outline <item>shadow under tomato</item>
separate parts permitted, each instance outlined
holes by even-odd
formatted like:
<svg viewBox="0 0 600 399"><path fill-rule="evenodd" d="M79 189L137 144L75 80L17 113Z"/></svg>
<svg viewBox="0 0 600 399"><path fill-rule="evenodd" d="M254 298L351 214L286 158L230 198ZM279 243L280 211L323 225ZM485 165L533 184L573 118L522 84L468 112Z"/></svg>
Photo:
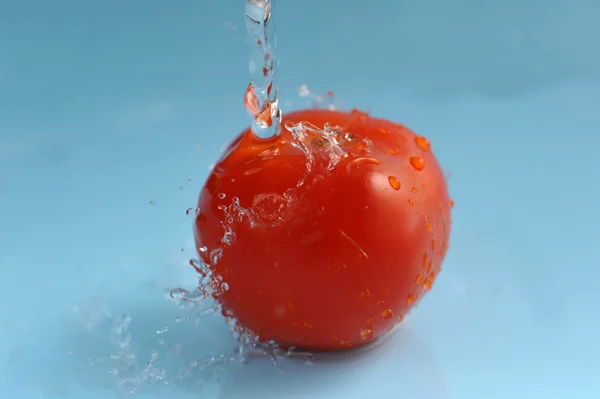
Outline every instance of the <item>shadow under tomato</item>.
<svg viewBox="0 0 600 399"><path fill-rule="evenodd" d="M411 328L406 324L382 340L366 347L353 350L328 353L315 353L315 362L309 365L305 360L297 358L283 359L274 367L268 359L260 358L250 360L247 365L234 367L230 372L226 383L221 389L219 399L256 399L331 398L352 398L375 397L379 399L393 398L445 399L449 397L444 375L434 356Z"/></svg>

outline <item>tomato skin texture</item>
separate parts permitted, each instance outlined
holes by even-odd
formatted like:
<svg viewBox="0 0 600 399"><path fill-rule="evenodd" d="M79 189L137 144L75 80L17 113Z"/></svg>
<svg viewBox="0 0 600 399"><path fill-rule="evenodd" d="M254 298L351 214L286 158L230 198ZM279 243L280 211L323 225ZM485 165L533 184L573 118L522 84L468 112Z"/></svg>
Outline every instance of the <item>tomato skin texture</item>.
<svg viewBox="0 0 600 399"><path fill-rule="evenodd" d="M222 246L221 259L209 266L230 288L216 298L242 324L264 339L309 350L339 350L363 345L392 329L431 287L440 270L449 243L451 202L443 172L429 147L429 142L403 126L356 111L305 110L286 115L283 123L307 121L321 129L328 123L354 135L354 144L359 139L370 139L369 148L354 145L332 170L327 170L329 154L319 145L312 145L313 163L307 173L307 155L282 135L272 139L259 139L248 129L233 141L213 170L200 194L195 229L197 247L208 247L199 255L210 264L209 252ZM229 228L233 234L232 244L223 246L223 238ZM239 206L231 205L234 197L239 201Z"/></svg>

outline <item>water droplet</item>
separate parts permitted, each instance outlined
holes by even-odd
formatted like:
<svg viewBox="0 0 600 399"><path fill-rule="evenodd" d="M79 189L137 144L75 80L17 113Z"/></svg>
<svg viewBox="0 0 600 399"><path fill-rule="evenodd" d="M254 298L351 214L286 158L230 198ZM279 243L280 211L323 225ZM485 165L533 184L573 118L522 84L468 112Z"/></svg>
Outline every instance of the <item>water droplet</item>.
<svg viewBox="0 0 600 399"><path fill-rule="evenodd" d="M209 250L208 249L206 246L202 246L198 248L199 252L204 253L205 253Z"/></svg>
<svg viewBox="0 0 600 399"><path fill-rule="evenodd" d="M350 346L350 341L347 339L342 339L341 341L340 339L340 344L344 346Z"/></svg>
<svg viewBox="0 0 600 399"><path fill-rule="evenodd" d="M348 163L347 168L346 166L347 172L348 173L350 173L354 167L357 167L364 164L379 165L381 164L379 160L373 158L367 157L361 157L355 159Z"/></svg>
<svg viewBox="0 0 600 399"><path fill-rule="evenodd" d="M380 306L384 304L384 301L382 300L378 300L376 303L377 306Z"/></svg>
<svg viewBox="0 0 600 399"><path fill-rule="evenodd" d="M350 112L350 114L358 117L359 121L363 122L364 121L369 118L369 114L365 112L358 109L352 109Z"/></svg>
<svg viewBox="0 0 600 399"><path fill-rule="evenodd" d="M441 256L445 256L446 252L447 252L448 246L446 242L444 241L442 244L442 245L440 253Z"/></svg>
<svg viewBox="0 0 600 399"><path fill-rule="evenodd" d="M367 329L361 329L361 338L362 340L371 341L374 337L374 333L373 329L369 328L365 328Z"/></svg>
<svg viewBox="0 0 600 399"><path fill-rule="evenodd" d="M367 324L371 326L372 325L374 325L375 321L375 319L371 317L369 318L367 318Z"/></svg>
<svg viewBox="0 0 600 399"><path fill-rule="evenodd" d="M411 187L411 191L414 193L417 193L418 191L416 187Z"/></svg>
<svg viewBox="0 0 600 399"><path fill-rule="evenodd" d="M382 319L387 320L391 319L393 315L393 311L391 309L387 309L383 311L381 315Z"/></svg>
<svg viewBox="0 0 600 399"><path fill-rule="evenodd" d="M155 205L155 202L154 201L150 201L147 203L151 206Z"/></svg>
<svg viewBox="0 0 600 399"><path fill-rule="evenodd" d="M406 304L407 305L411 305L414 301L416 298L415 294L413 293L412 293L407 297Z"/></svg>
<svg viewBox="0 0 600 399"><path fill-rule="evenodd" d="M395 190L399 190L401 186L400 182L397 178L393 176L389 176L388 179L390 186Z"/></svg>
<svg viewBox="0 0 600 399"><path fill-rule="evenodd" d="M429 151L431 146L429 140L425 137L421 136L417 136L415 139L415 143L422 149L425 151Z"/></svg>
<svg viewBox="0 0 600 399"><path fill-rule="evenodd" d="M422 280L422 274L420 273L418 273L416 277L415 282L416 284L420 284Z"/></svg>
<svg viewBox="0 0 600 399"><path fill-rule="evenodd" d="M222 199L221 200L226 198L226 194L222 193L220 193L217 195L218 199Z"/></svg>
<svg viewBox="0 0 600 399"><path fill-rule="evenodd" d="M402 322L404 318L404 315L399 315L397 318L397 324Z"/></svg>
<svg viewBox="0 0 600 399"><path fill-rule="evenodd" d="M425 222L425 230L429 232L432 228L431 224L427 219Z"/></svg>
<svg viewBox="0 0 600 399"><path fill-rule="evenodd" d="M429 290L431 289L435 278L435 273L432 272L425 280L423 284L424 289Z"/></svg>
<svg viewBox="0 0 600 399"><path fill-rule="evenodd" d="M399 154L398 153L398 150L394 148L393 148L389 150L390 154L395 155Z"/></svg>
<svg viewBox="0 0 600 399"><path fill-rule="evenodd" d="M298 87L298 94L302 97L307 97L310 95L310 91L307 85L305 84L304 84Z"/></svg>
<svg viewBox="0 0 600 399"><path fill-rule="evenodd" d="M187 209L185 213L186 213L187 216L196 216L199 211L199 209L197 208L191 207Z"/></svg>
<svg viewBox="0 0 600 399"><path fill-rule="evenodd" d="M431 249L434 250L435 248L436 243L435 239L432 239L431 244Z"/></svg>
<svg viewBox="0 0 600 399"><path fill-rule="evenodd" d="M413 200L412 199L408 199L408 202L410 206L414 206L415 204Z"/></svg>
<svg viewBox="0 0 600 399"><path fill-rule="evenodd" d="M449 201L449 205L451 209L454 207L454 202L451 198Z"/></svg>
<svg viewBox="0 0 600 399"><path fill-rule="evenodd" d="M423 263L422 261L423 267L426 267L429 261L429 257L427 252L424 252L423 255Z"/></svg>
<svg viewBox="0 0 600 399"><path fill-rule="evenodd" d="M410 159L410 163L414 169L420 171L424 168L425 164L424 159L421 157L411 157Z"/></svg>
<svg viewBox="0 0 600 399"><path fill-rule="evenodd" d="M353 133L347 132L337 139L341 145L348 147L353 148L362 152L369 151L372 147L372 143L369 139L361 137Z"/></svg>

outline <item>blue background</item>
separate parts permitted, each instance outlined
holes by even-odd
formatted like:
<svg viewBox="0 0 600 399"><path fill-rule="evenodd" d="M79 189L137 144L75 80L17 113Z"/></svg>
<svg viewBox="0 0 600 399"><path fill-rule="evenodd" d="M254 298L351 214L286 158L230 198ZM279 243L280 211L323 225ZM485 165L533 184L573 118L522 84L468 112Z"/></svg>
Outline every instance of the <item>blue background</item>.
<svg viewBox="0 0 600 399"><path fill-rule="evenodd" d="M135 387L153 350L160 355L152 367L161 368L169 382L142 383L134 398L432 398L436 399L505 398L583 399L600 397L599 244L600 163L595 158L600 140L600 51L599 1L481 0L368 1L322 0L280 1L275 12L279 42L281 97L285 110L309 106L310 102L296 93L303 83L316 93L335 91L338 105L372 110L372 114L402 122L430 139L436 154L450 174L451 193L455 201L452 243L444 269L433 290L394 336L370 352L325 357L310 366L301 361L280 361L281 372L259 357L246 368L220 361L202 371L188 365L195 360L229 353L234 344L220 318L208 315L198 318L164 298L164 290L180 286L192 288L196 278L186 261L194 255L187 208L194 205L204 179L222 147L249 122L240 100L248 83L249 48L244 27L242 1L150 1L0 0L0 399L111 398L117 394L117 378L108 372L118 366ZM115 329L124 313L132 317L129 329ZM178 382L178 373L187 367L190 376ZM127 355L138 368L126 371Z"/></svg>

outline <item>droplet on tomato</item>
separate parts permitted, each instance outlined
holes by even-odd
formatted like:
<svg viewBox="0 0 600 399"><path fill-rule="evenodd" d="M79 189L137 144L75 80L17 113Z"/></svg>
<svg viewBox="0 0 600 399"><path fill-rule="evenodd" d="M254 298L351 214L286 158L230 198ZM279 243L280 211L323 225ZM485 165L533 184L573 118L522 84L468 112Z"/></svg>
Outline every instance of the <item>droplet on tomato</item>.
<svg viewBox="0 0 600 399"><path fill-rule="evenodd" d="M393 176L389 176L388 179L390 186L395 190L399 190L401 186L400 182L397 178Z"/></svg>
<svg viewBox="0 0 600 399"><path fill-rule="evenodd" d="M422 261L423 267L426 267L429 261L429 257L427 252L424 252L423 257L423 263Z"/></svg>
<svg viewBox="0 0 600 399"><path fill-rule="evenodd" d="M361 339L364 340L369 341L373 339L374 337L374 332L372 328L361 329Z"/></svg>
<svg viewBox="0 0 600 399"><path fill-rule="evenodd" d="M416 284L420 284L422 280L422 274L420 273L418 273L416 277L415 282Z"/></svg>
<svg viewBox="0 0 600 399"><path fill-rule="evenodd" d="M222 199L221 200L226 198L226 194L222 193L220 193L217 195L218 199Z"/></svg>
<svg viewBox="0 0 600 399"><path fill-rule="evenodd" d="M429 151L431 147L431 145L429 141L426 137L421 136L417 136L415 139L415 143L422 149L425 151Z"/></svg>
<svg viewBox="0 0 600 399"><path fill-rule="evenodd" d="M416 187L411 187L411 191L414 193L417 193L418 191Z"/></svg>
<svg viewBox="0 0 600 399"><path fill-rule="evenodd" d="M381 315L382 319L387 320L389 320L393 315L393 311L391 309L387 309L383 311Z"/></svg>
<svg viewBox="0 0 600 399"><path fill-rule="evenodd" d="M421 157L411 157L410 159L410 163L413 168L419 171L423 170L423 169L425 165L424 159Z"/></svg>
<svg viewBox="0 0 600 399"><path fill-rule="evenodd" d="M353 109L350 111L350 115L351 114L358 117L358 118L361 122L364 121L369 117L368 113L365 112L358 109Z"/></svg>
<svg viewBox="0 0 600 399"><path fill-rule="evenodd" d="M423 285L424 289L429 290L432 288L432 285L435 278L435 273L432 272L425 280Z"/></svg>
<svg viewBox="0 0 600 399"><path fill-rule="evenodd" d="M444 241L442 244L441 251L440 249L440 254L441 256L445 256L446 252L448 248L448 244Z"/></svg>
<svg viewBox="0 0 600 399"><path fill-rule="evenodd" d="M353 169L354 168L364 164L379 165L382 163L378 160L373 158L367 157L360 157L355 159L348 163L346 167L347 171L347 173L350 173Z"/></svg>
<svg viewBox="0 0 600 399"><path fill-rule="evenodd" d="M412 199L408 199L408 202L410 206L414 206L415 204L413 200Z"/></svg>
<svg viewBox="0 0 600 399"><path fill-rule="evenodd" d="M449 205L451 209L454 207L454 202L451 198L449 201Z"/></svg>
<svg viewBox="0 0 600 399"><path fill-rule="evenodd" d="M406 303L407 305L411 305L413 303L416 298L415 294L413 293L411 293L407 298Z"/></svg>
<svg viewBox="0 0 600 399"><path fill-rule="evenodd" d="M432 229L431 224L427 219L425 222L425 230L429 232Z"/></svg>

